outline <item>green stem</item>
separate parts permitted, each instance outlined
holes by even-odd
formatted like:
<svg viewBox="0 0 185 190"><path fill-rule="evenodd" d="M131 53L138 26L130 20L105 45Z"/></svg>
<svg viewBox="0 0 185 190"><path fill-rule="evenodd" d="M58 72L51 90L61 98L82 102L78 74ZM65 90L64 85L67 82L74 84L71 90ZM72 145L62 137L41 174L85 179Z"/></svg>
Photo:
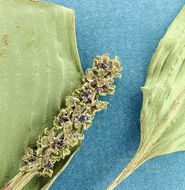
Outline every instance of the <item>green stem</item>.
<svg viewBox="0 0 185 190"><path fill-rule="evenodd" d="M34 172L29 172L27 173L23 172L19 172L16 176L5 185L2 189L3 190L20 190L34 177L36 173Z"/></svg>
<svg viewBox="0 0 185 190"><path fill-rule="evenodd" d="M146 161L149 159L146 156L146 151L143 152L142 149L142 147L135 155L128 165L125 168L113 181L107 188L106 190L111 190L113 189L118 185L132 173L141 165Z"/></svg>

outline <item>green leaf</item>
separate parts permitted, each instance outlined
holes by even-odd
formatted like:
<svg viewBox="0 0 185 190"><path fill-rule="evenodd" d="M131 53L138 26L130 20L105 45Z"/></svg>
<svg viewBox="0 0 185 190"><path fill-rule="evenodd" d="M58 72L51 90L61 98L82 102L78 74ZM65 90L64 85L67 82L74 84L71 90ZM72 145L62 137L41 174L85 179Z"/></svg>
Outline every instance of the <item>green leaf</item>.
<svg viewBox="0 0 185 190"><path fill-rule="evenodd" d="M107 189L112 189L115 187L145 161L153 157L157 156L185 150L185 60L185 35L184 31L185 25L185 7L183 7L181 11L169 28L165 36L160 42L155 54L153 56L149 68L145 85L142 87L143 95L143 102L141 114L141 139L138 151L132 161L128 165L112 183Z"/></svg>
<svg viewBox="0 0 185 190"><path fill-rule="evenodd" d="M34 145L38 135L42 134L45 127L49 129L52 127L54 116L58 115L60 108L65 104L64 100L66 96L71 94L78 86L83 75L77 50L75 33L74 16L74 11L58 5L31 0L0 0L0 24L1 26L0 33L0 119L1 123L0 128L0 156L0 173L0 188L19 172L19 168L22 166L21 158L24 154L26 147ZM48 180L48 178L39 177L35 176L23 190L40 189ZM65 167L74 154L72 154L54 169L58 171ZM77 145L75 151L80 147Z"/></svg>

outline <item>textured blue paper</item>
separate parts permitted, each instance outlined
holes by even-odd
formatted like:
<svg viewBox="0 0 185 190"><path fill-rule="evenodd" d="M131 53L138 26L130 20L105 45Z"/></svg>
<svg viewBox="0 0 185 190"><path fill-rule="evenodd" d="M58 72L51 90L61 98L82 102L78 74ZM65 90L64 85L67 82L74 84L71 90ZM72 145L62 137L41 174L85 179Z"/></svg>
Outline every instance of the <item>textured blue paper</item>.
<svg viewBox="0 0 185 190"><path fill-rule="evenodd" d="M131 159L134 155L138 147L140 135L139 123L140 113L142 102L142 94L140 88L145 82L146 75L150 60L157 47L159 41L165 33L168 27L184 4L184 0L101 0L53 0L52 2L57 3L75 9L76 17L76 30L79 53L84 71L92 65L93 58L97 55L101 55L106 52L110 53L111 57L118 55L124 68L122 79L116 82L117 88L116 95L104 98L110 102L108 109L97 114L95 118L92 126L85 134L83 145L80 150L75 156L64 172L60 175L51 188L51 190L104 190L108 185L121 171ZM118 190L185 190L185 152L180 152L169 155L154 158L143 165L116 188Z"/></svg>

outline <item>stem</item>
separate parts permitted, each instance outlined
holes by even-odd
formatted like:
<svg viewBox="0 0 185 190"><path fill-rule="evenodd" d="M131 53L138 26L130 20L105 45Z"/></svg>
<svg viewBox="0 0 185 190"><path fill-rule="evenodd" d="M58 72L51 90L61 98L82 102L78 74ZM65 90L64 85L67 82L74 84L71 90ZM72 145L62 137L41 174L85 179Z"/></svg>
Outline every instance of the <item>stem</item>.
<svg viewBox="0 0 185 190"><path fill-rule="evenodd" d="M20 190L34 177L36 173L34 172L29 172L27 173L23 172L19 172L16 176L5 185L2 189L3 190Z"/></svg>
<svg viewBox="0 0 185 190"><path fill-rule="evenodd" d="M149 160L144 156L146 155L142 153L144 152L139 150L134 157L121 173L119 174L107 188L106 190L111 190L113 189L125 179L135 170L146 161Z"/></svg>
<svg viewBox="0 0 185 190"><path fill-rule="evenodd" d="M149 134L148 139L139 147L138 151L134 157L131 161L126 167L117 177L107 188L106 190L111 190L113 189L126 178L136 169L144 162L150 158L154 157L152 156L154 155L147 156L147 155L156 145L160 143L160 141L159 139L161 134L167 129L166 127L176 113L179 108L181 104L179 103L182 102L184 100L185 96L185 89L177 98L171 110L164 120L160 125L160 127L158 127L158 130L155 130L153 133ZM154 129L157 129L155 127L154 125ZM141 135L142 137L142 132Z"/></svg>

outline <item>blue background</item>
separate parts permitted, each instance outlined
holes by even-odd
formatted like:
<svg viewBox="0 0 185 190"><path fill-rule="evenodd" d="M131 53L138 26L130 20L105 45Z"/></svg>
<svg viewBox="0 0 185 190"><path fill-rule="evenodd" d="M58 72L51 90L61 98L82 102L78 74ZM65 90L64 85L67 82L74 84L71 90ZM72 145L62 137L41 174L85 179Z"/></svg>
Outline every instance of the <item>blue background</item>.
<svg viewBox="0 0 185 190"><path fill-rule="evenodd" d="M104 190L108 185L121 171L133 157L139 145L140 133L139 121L142 102L142 94L140 88L144 84L148 67L152 56L160 40L165 33L168 27L184 4L184 0L88 0L53 0L52 2L74 9L76 14L76 31L79 53L82 65L84 71L92 65L93 58L97 55L101 55L106 52L110 53L111 57L118 55L124 69L122 72L122 79L116 81L117 89L115 95L104 98L110 102L108 109L97 114L95 118L92 126L85 134L83 145L66 169L57 179L50 190ZM119 190L185 190L185 152L180 152L169 155L157 157L145 163L115 189Z"/></svg>

